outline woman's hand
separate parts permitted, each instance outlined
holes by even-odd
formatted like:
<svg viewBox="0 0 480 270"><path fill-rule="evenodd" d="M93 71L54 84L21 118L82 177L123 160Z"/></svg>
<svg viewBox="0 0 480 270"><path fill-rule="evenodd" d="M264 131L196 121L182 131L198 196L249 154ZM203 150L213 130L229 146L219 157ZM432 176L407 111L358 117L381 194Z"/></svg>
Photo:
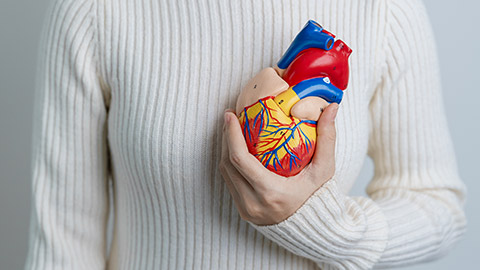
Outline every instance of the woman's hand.
<svg viewBox="0 0 480 270"><path fill-rule="evenodd" d="M242 219L246 220L258 225L267 225L276 224L288 218L319 188L333 176L335 171L335 143L336 139L335 120L338 109L338 104L332 103L321 114L317 124L317 143L314 155L311 162L305 169L295 176L287 178L276 174L267 169L248 151L238 119L232 111L226 111L222 147L222 155L220 165L220 170Z"/></svg>

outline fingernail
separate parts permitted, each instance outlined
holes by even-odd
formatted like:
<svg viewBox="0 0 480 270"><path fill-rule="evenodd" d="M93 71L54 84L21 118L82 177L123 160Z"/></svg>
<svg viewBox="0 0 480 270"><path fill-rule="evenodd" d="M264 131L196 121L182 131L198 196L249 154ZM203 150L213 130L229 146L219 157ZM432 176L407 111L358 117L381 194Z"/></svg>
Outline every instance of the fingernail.
<svg viewBox="0 0 480 270"><path fill-rule="evenodd" d="M334 105L333 111L331 116L331 120L334 121L336 117L339 107L340 106L336 103L334 103L333 107Z"/></svg>
<svg viewBox="0 0 480 270"><path fill-rule="evenodd" d="M224 114L224 120L225 124L228 124L230 120L230 118L228 114L230 113L227 111L225 111Z"/></svg>

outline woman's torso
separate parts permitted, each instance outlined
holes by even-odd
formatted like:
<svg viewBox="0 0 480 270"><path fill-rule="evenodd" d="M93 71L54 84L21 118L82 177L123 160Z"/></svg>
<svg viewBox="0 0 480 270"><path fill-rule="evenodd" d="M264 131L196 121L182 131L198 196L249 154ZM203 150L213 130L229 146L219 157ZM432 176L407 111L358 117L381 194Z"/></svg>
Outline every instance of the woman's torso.
<svg viewBox="0 0 480 270"><path fill-rule="evenodd" d="M261 69L275 64L295 35L308 19L314 19L347 43L353 50L350 60L351 76L337 119L336 176L347 193L360 171L367 151L369 126L368 104L377 80L381 40L377 35L377 22L383 15L375 1L334 0L330 1L296 1L292 0L264 1L179 0L127 1L106 0L99 2L99 25L100 57L111 92L108 122L108 137L111 155L115 192L115 220L114 241L108 267L114 269L315 269L315 264L304 258L291 254L258 233L239 217L217 167L220 158L223 112L227 108L232 108L243 85Z"/></svg>

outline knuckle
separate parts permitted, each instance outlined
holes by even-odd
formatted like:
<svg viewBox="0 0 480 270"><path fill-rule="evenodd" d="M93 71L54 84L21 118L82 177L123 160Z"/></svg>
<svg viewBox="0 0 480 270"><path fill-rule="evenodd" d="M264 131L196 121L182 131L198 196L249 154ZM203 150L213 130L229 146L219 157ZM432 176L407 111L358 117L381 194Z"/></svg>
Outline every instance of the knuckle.
<svg viewBox="0 0 480 270"><path fill-rule="evenodd" d="M225 175L226 169L226 167L224 161L222 160L219 164L219 170L223 176L224 173Z"/></svg>
<svg viewBox="0 0 480 270"><path fill-rule="evenodd" d="M334 130L332 131L327 133L326 135L326 139L333 142L336 140L336 134Z"/></svg>
<svg viewBox="0 0 480 270"><path fill-rule="evenodd" d="M245 221L248 222L253 222L255 219L250 216L244 212L242 213L244 214L240 213L240 218Z"/></svg>
<svg viewBox="0 0 480 270"><path fill-rule="evenodd" d="M267 190L263 195L262 198L265 204L271 206L276 206L279 202L279 198L278 193L271 190Z"/></svg>
<svg viewBox="0 0 480 270"><path fill-rule="evenodd" d="M245 206L245 214L247 215L248 219L256 219L260 217L262 212L260 206L254 203L250 203Z"/></svg>
<svg viewBox="0 0 480 270"><path fill-rule="evenodd" d="M320 131L321 135L325 140L330 141L335 141L336 139L336 134L335 127L331 126L323 126Z"/></svg>
<svg viewBox="0 0 480 270"><path fill-rule="evenodd" d="M239 211L239 215L242 220L247 221L248 221L243 213L244 212Z"/></svg>
<svg viewBox="0 0 480 270"><path fill-rule="evenodd" d="M239 166L240 166L241 162L242 162L242 158L241 154L240 154L236 152L230 152L229 154L229 158L232 164Z"/></svg>
<svg viewBox="0 0 480 270"><path fill-rule="evenodd" d="M282 212L284 208L284 201L283 201L285 197L278 193L270 192L270 193L266 195L264 199L265 201L265 203L268 207L270 214L275 214Z"/></svg>
<svg viewBox="0 0 480 270"><path fill-rule="evenodd" d="M235 201L236 208L239 215L242 220L248 221L249 219L249 218L247 214L242 205L240 205L236 202Z"/></svg>
<svg viewBox="0 0 480 270"><path fill-rule="evenodd" d="M240 210L238 211L241 219L245 221L250 221L250 217L247 215L245 211L240 211Z"/></svg>

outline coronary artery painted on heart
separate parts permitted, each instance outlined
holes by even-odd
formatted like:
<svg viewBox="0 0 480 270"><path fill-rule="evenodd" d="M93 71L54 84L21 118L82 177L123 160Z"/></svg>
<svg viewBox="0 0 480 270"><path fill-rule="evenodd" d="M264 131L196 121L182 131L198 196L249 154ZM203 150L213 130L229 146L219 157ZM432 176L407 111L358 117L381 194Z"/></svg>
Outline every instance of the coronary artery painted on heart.
<svg viewBox="0 0 480 270"><path fill-rule="evenodd" d="M348 58L352 51L342 40L334 40L335 36L313 21L308 21L279 61L275 70L268 68L264 69L245 86L237 100L237 113L247 145L249 152L253 155L268 169L282 176L293 176L297 174L310 162L315 150L316 138L316 121L299 119L291 115L291 109L300 100L306 97L320 97L329 103L333 102L340 103L343 96L343 90L347 89L349 73Z"/></svg>
<svg viewBox="0 0 480 270"><path fill-rule="evenodd" d="M302 158L315 150L315 141L308 138L316 135L316 122L311 120L301 120L297 118L287 116L280 108L274 100L273 95L259 100L259 102L245 108L239 119L240 123L243 128L243 133L246 139L248 150L253 155L268 169L275 172L280 175L285 176L295 175L301 171Z"/></svg>

